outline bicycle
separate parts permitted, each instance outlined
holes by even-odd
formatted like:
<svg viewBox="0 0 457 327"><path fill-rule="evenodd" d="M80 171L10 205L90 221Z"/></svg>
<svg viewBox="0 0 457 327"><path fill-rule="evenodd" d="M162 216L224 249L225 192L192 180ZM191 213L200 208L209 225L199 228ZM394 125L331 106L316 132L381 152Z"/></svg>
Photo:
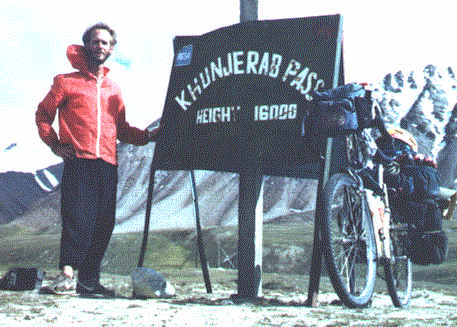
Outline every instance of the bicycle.
<svg viewBox="0 0 457 327"><path fill-rule="evenodd" d="M412 264L408 254L408 225L394 221L392 217L387 188L383 178L384 165L394 159L387 156L378 148L373 160L376 179L366 173L365 160L361 147L360 131L346 135L348 166L346 171L332 175L324 187L322 197L322 214L320 223L321 229L323 252L330 280L338 296L346 306L353 308L365 307L370 303L374 290L378 263L384 266L384 270L387 287L393 303L397 307L404 307L408 305L411 297L412 289ZM385 127L380 115L379 105L373 100L372 105L376 126L381 133L385 132Z"/></svg>

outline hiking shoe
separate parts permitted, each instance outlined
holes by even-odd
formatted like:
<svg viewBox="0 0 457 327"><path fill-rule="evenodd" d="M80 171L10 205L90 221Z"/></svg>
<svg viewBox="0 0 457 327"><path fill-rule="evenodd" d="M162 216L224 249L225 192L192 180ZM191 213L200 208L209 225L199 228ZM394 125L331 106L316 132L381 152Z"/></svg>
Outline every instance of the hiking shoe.
<svg viewBox="0 0 457 327"><path fill-rule="evenodd" d="M76 289L76 293L77 293L82 296L91 297L114 297L115 295L115 291L111 289L109 289L105 287L98 282L95 283L87 282L82 283L81 281L78 281Z"/></svg>
<svg viewBox="0 0 457 327"><path fill-rule="evenodd" d="M52 282L51 284L47 286L48 289L57 294L74 293L75 289L75 281L71 278L64 274L59 274Z"/></svg>

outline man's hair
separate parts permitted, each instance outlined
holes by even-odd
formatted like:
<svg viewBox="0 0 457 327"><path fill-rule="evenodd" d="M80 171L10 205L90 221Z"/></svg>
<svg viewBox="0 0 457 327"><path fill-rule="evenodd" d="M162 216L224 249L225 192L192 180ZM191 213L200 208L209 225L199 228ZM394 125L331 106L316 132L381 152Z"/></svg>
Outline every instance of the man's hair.
<svg viewBox="0 0 457 327"><path fill-rule="evenodd" d="M90 43L92 31L98 29L103 29L109 32L112 38L112 40L111 45L114 46L117 42L117 36L114 30L107 25L107 24L100 22L88 28L84 33L82 39L85 46L86 46Z"/></svg>

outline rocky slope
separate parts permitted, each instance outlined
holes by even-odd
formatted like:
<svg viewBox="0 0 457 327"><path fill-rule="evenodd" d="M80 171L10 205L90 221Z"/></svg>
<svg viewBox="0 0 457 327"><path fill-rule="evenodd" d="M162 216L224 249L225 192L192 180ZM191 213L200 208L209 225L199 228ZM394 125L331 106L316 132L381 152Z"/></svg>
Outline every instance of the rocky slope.
<svg viewBox="0 0 457 327"><path fill-rule="evenodd" d="M440 68L428 64L422 71L398 72L386 75L377 91L386 115L386 120L396 125L407 129L417 138L419 145L419 152L429 155L438 160L442 181L446 186L454 186L456 174L456 163L457 109L456 105L457 99L457 81L452 67Z"/></svg>
<svg viewBox="0 0 457 327"><path fill-rule="evenodd" d="M54 165L43 169L38 170L34 173L18 172L12 172L0 173L0 224L9 222L15 219L16 217L25 213L39 200L47 197L52 193L59 182L62 174L62 165Z"/></svg>

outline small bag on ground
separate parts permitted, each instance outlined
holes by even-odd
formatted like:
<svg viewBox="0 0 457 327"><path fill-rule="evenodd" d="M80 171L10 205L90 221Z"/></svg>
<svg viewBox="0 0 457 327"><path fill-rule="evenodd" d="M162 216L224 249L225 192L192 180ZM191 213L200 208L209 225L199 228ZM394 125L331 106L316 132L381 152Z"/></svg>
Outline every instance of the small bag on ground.
<svg viewBox="0 0 457 327"><path fill-rule="evenodd" d="M45 273L43 270L35 268L11 268L0 281L0 290L20 291L40 289Z"/></svg>

